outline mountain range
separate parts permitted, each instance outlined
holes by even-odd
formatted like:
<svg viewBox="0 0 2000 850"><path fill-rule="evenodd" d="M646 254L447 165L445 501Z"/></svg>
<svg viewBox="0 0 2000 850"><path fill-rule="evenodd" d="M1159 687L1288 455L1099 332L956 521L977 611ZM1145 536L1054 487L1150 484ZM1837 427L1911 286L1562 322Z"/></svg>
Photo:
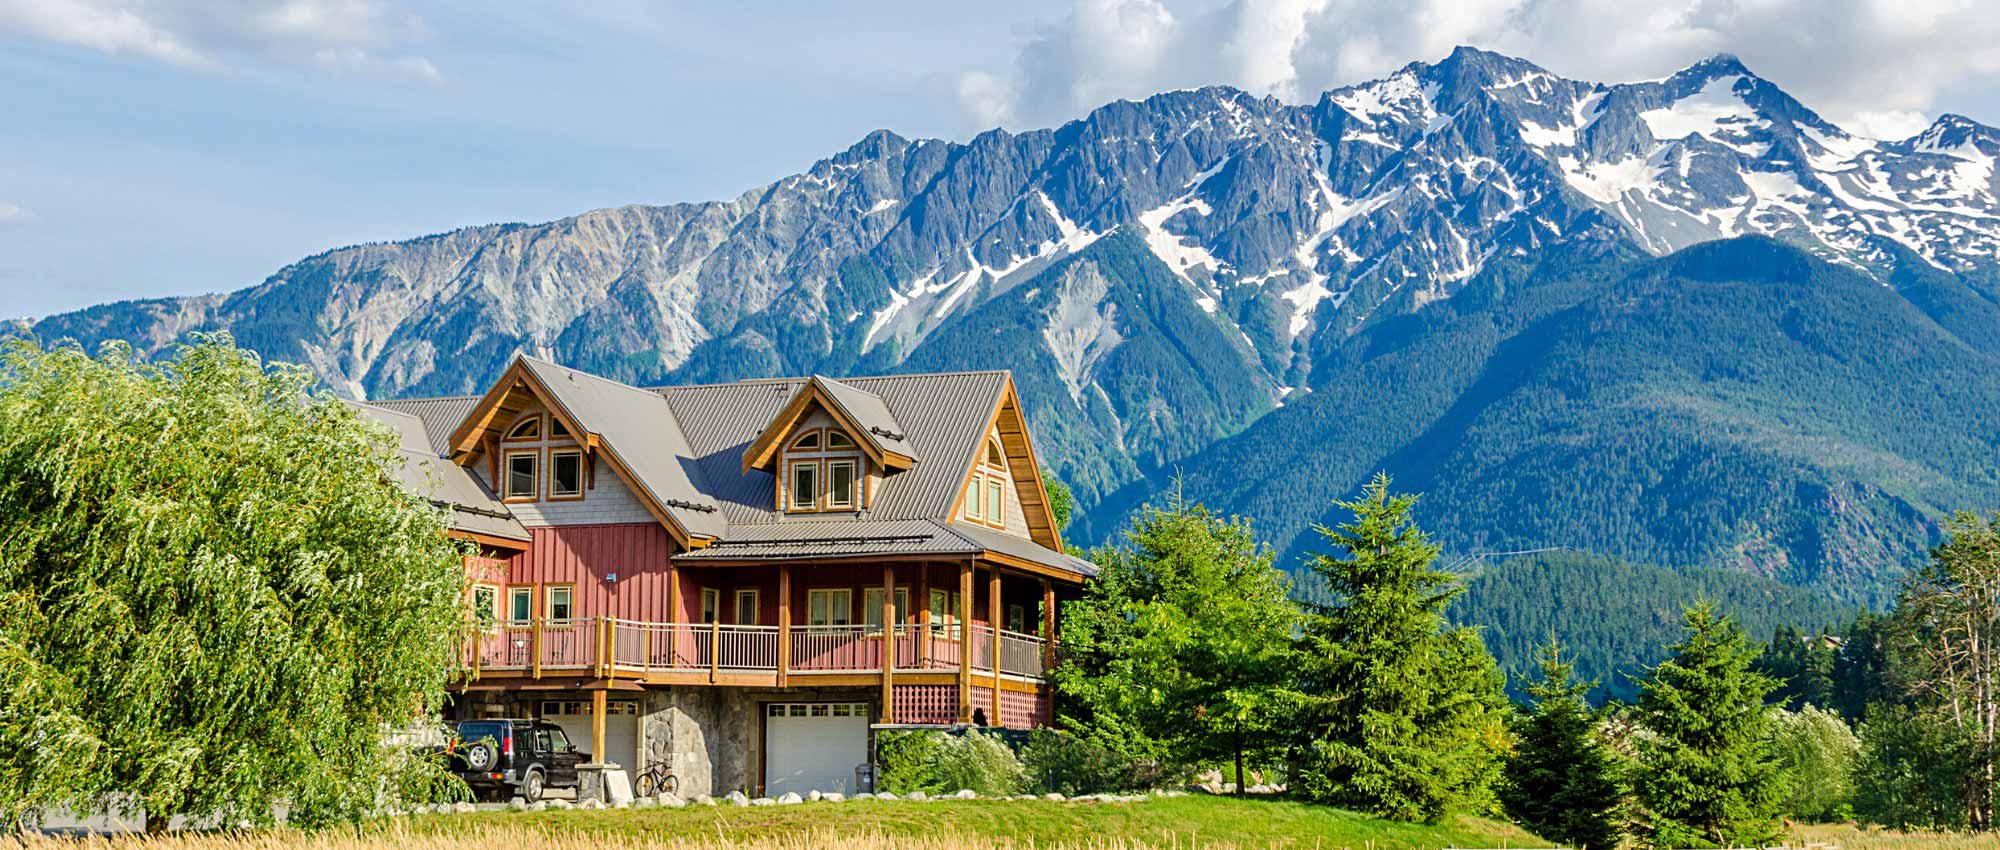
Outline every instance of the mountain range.
<svg viewBox="0 0 2000 850"><path fill-rule="evenodd" d="M484 387L519 350L639 385L788 374L849 374L1011 367L1049 464L1079 495L1078 543L1110 539L1134 509L1167 487L1251 519L1295 567L1361 480L1381 469L1426 495L1420 514L1454 552L1564 546L1659 564L1736 568L1858 602L1881 602L1951 509L2000 507L2000 134L1952 114L1907 140L1872 140L1844 132L1729 55L1707 59L1661 80L1610 85L1563 78L1524 60L1463 47L1446 57L1295 105L1218 86L1111 103L1057 129L985 132L964 143L873 132L845 151L731 200L603 209L544 224L499 224L325 252L229 294L114 303L21 324L43 338L128 339L151 352L195 330L224 329L270 358L308 363L339 394L360 398L467 393Z"/></svg>

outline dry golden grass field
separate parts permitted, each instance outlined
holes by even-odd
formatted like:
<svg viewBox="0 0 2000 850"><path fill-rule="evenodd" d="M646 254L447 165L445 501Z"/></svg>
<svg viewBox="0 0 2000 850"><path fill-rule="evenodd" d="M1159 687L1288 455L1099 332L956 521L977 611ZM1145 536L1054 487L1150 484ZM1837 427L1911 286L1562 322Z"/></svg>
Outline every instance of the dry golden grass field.
<svg viewBox="0 0 2000 850"><path fill-rule="evenodd" d="M1345 811L1278 800L1190 796L1122 804L1032 801L858 802L780 807L593 810L413 816L311 834L288 830L229 833L184 833L152 838L135 835L78 839L38 838L26 841L25 850L698 850L804 850L808 848L852 848L856 850L962 850L975 847L1008 850L1242 850L1313 848L1320 850L1443 850L1447 848L1536 848L1552 846L1513 825L1463 816L1434 826L1393 823ZM1838 825L1813 825L1794 830L1786 845L1847 850L2000 850L2000 838L1905 834Z"/></svg>

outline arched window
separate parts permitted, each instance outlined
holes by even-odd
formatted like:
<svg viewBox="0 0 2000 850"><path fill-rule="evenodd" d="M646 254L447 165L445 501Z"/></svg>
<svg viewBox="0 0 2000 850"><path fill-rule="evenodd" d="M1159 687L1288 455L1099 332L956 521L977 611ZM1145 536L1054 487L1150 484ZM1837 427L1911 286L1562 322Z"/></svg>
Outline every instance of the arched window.
<svg viewBox="0 0 2000 850"><path fill-rule="evenodd" d="M791 448L795 450L818 450L821 445L820 431L814 430L800 435L792 444Z"/></svg>
<svg viewBox="0 0 2000 850"><path fill-rule="evenodd" d="M855 448L856 444L844 431L830 430L827 435L827 445L829 449L838 450Z"/></svg>
<svg viewBox="0 0 2000 850"><path fill-rule="evenodd" d="M998 441L989 439L987 446L987 457L986 462L992 466L1004 470L1006 466L1005 458Z"/></svg>
<svg viewBox="0 0 2000 850"><path fill-rule="evenodd" d="M516 423L506 436L507 440L529 440L538 439L541 435L541 418L538 414L526 417Z"/></svg>

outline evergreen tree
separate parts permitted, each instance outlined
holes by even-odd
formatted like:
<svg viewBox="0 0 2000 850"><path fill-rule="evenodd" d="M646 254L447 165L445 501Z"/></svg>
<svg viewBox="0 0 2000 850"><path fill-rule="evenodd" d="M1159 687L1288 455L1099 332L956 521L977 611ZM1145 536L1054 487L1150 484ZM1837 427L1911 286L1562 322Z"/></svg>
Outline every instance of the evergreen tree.
<svg viewBox="0 0 2000 850"><path fill-rule="evenodd" d="M1778 835L1778 809L1786 788L1771 746L1771 722L1763 700L1776 683L1751 669L1758 652L1731 620L1716 613L1708 603L1698 603L1683 614L1685 637L1642 683L1638 718L1651 735L1639 740L1639 769L1633 786L1649 821L1644 827L1647 842L1656 848L1755 845Z"/></svg>
<svg viewBox="0 0 2000 850"><path fill-rule="evenodd" d="M1389 478L1378 474L1359 500L1339 503L1355 517L1337 529L1318 529L1341 556L1318 555L1310 565L1335 595L1335 603L1313 608L1304 625L1292 771L1293 791L1309 799L1407 820L1436 820L1452 808L1488 804L1507 737L1502 683L1492 658L1472 628L1449 627L1444 610L1461 589L1453 575L1435 567L1438 549L1410 520L1415 497L1389 494Z"/></svg>
<svg viewBox="0 0 2000 850"><path fill-rule="evenodd" d="M1564 659L1559 644L1552 638L1542 647L1538 660L1539 677L1524 683L1533 708L1514 723L1515 751L1506 764L1499 796L1509 816L1542 836L1590 850L1609 850L1617 847L1624 836L1619 812L1623 799L1614 756L1598 738L1595 728L1598 718L1584 699L1596 683L1576 681L1573 663Z"/></svg>
<svg viewBox="0 0 2000 850"><path fill-rule="evenodd" d="M1273 705L1280 684L1291 677L1290 648L1297 617L1283 574L1272 566L1272 554L1256 542L1247 523L1215 517L1204 508L1173 497L1165 509L1149 508L1142 513L1123 547L1102 549L1093 554L1102 571L1083 599L1069 606L1063 625L1064 662L1054 678L1065 699L1064 722L1087 741L1136 758L1155 758L1174 770L1219 760L1233 763L1240 789L1247 762L1268 763L1280 714Z"/></svg>
<svg viewBox="0 0 2000 850"><path fill-rule="evenodd" d="M1808 705L1827 706L1833 695L1833 677L1836 660L1830 637L1825 634L1809 634L1786 624L1776 630L1768 647L1757 663L1756 669L1778 683L1767 698L1771 704L1796 708Z"/></svg>
<svg viewBox="0 0 2000 850"><path fill-rule="evenodd" d="M1885 616L1863 611L1842 631L1840 646L1835 654L1829 703L1851 724L1859 724L1871 705L1899 702L1902 697L1899 686L1894 680L1895 671L1903 664L1898 658L1892 622Z"/></svg>

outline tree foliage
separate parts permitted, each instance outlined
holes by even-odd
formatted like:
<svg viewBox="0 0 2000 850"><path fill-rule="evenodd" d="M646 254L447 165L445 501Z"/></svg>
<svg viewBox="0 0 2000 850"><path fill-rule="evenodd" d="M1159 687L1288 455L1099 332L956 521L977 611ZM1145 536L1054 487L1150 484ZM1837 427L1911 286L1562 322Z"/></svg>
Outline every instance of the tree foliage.
<svg viewBox="0 0 2000 850"><path fill-rule="evenodd" d="M1377 476L1359 499L1341 503L1355 515L1349 523L1320 531L1338 555L1316 555L1311 565L1339 601L1310 611L1304 624L1292 772L1293 791L1314 800L1409 820L1435 820L1451 809L1487 805L1507 741L1502 686L1492 658L1473 629L1448 625L1445 608L1461 590L1454 575L1436 568L1438 549L1409 519L1414 496L1390 494L1388 476Z"/></svg>
<svg viewBox="0 0 2000 850"><path fill-rule="evenodd" d="M1539 675L1524 686L1533 706L1514 723L1515 750L1506 763L1500 798L1509 816L1540 835L1582 848L1612 850L1624 839L1621 810L1624 798L1616 759L1596 735L1598 717L1584 698L1595 683L1575 679L1573 663L1564 659L1560 645L1551 638L1538 655Z"/></svg>
<svg viewBox="0 0 2000 850"><path fill-rule="evenodd" d="M1772 746L1781 773L1785 778L1785 790L1781 810L1787 817L1810 822L1829 822L1851 818L1854 796L1853 773L1860 756L1860 744L1855 734L1838 714L1808 703L1796 711L1773 708Z"/></svg>
<svg viewBox="0 0 2000 850"><path fill-rule="evenodd" d="M1143 512L1123 547L1101 549L1093 554L1102 571L1083 599L1070 605L1063 622L1064 663L1054 674L1064 698L1064 722L1092 744L1180 769L1219 760L1264 762L1281 721L1273 696L1289 674L1289 647L1297 615L1283 577L1245 523L1213 516L1203 507L1172 498L1166 506Z"/></svg>
<svg viewBox="0 0 2000 850"><path fill-rule="evenodd" d="M398 486L394 439L333 398L311 392L313 381L302 368L263 364L222 335L181 346L161 363L141 363L124 347L110 344L95 358L73 348L11 342L0 359L0 813L12 817L53 804L91 811L116 798L143 808L155 828L176 814L265 822L282 800L293 823L314 824L359 816L386 791L420 792L442 777L433 764L399 757L384 733L438 707L456 667L463 571L438 511Z"/></svg>
<svg viewBox="0 0 2000 850"><path fill-rule="evenodd" d="M1784 790L1778 763L1772 753L1769 715L1763 701L1775 683L1750 668L1759 653L1737 626L1706 603L1698 603L1683 614L1685 636L1672 650L1672 656L1655 667L1640 689L1639 721L1651 734L1638 740L1639 770L1633 784L1646 816L1645 838L1654 847L1755 846L1777 835L1778 810Z"/></svg>
<svg viewBox="0 0 2000 850"><path fill-rule="evenodd" d="M2000 648L1994 644L2000 641L2000 514L1989 518L1961 512L1947 523L1948 539L1933 550L1929 564L1912 576L1899 599L1897 615L1906 638L1908 666L1901 680L1911 701L1922 709L1917 717L1950 724L1958 739L1969 744L1969 773L1964 783L1966 822L1972 828L1985 831L1995 827L1996 769L2000 769Z"/></svg>

